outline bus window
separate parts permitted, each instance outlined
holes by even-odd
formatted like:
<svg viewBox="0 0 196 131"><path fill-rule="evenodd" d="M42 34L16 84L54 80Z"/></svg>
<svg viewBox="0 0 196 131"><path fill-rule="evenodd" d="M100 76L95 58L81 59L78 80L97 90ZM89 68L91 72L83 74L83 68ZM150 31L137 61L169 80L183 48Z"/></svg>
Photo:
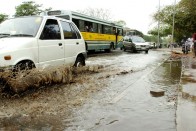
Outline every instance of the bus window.
<svg viewBox="0 0 196 131"><path fill-rule="evenodd" d="M112 35L113 33L115 36L116 32L116 27L113 27L112 31L113 31Z"/></svg>
<svg viewBox="0 0 196 131"><path fill-rule="evenodd" d="M84 30L87 32L89 32L89 22L85 21L84 24Z"/></svg>
<svg viewBox="0 0 196 131"><path fill-rule="evenodd" d="M94 32L93 25L93 23L91 22L85 21L84 23L85 27L85 31L90 32Z"/></svg>
<svg viewBox="0 0 196 131"><path fill-rule="evenodd" d="M96 32L97 34L98 30L98 24L97 23L93 23L93 32Z"/></svg>
<svg viewBox="0 0 196 131"><path fill-rule="evenodd" d="M102 33L102 25L100 24L98 24L98 33Z"/></svg>
<svg viewBox="0 0 196 131"><path fill-rule="evenodd" d="M104 25L103 32L105 34L111 34L111 29L113 29L109 26Z"/></svg>
<svg viewBox="0 0 196 131"><path fill-rule="evenodd" d="M118 35L122 36L123 34L123 30L122 29L118 29Z"/></svg>
<svg viewBox="0 0 196 131"><path fill-rule="evenodd" d="M81 31L85 31L85 27L84 22L83 20L79 20L79 30Z"/></svg>
<svg viewBox="0 0 196 131"><path fill-rule="evenodd" d="M79 20L77 19L72 19L72 20L79 29Z"/></svg>

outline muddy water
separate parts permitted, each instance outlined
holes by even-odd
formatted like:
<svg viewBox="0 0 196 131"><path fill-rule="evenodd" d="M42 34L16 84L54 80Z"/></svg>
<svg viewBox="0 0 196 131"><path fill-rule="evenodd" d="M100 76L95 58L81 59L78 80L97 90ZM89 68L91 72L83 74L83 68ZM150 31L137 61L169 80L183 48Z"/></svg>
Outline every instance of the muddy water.
<svg viewBox="0 0 196 131"><path fill-rule="evenodd" d="M138 131L145 130L159 130L163 129L168 130L175 130L175 105L175 92L178 84L180 73L180 63L176 62L167 62L162 65L157 67L158 64L168 57L168 53L161 52L149 52L149 54L131 54L127 52L123 53L115 53L114 56L111 54L96 58L92 57L86 63L90 66L100 64L105 66L97 72L92 74L91 72L77 76L74 82L66 85L60 84L46 87L44 86L39 89L32 92L30 91L25 95L21 97L5 98L0 98L0 130L41 130L45 131L56 130L74 130L79 131L106 130L117 131L121 130L126 131L134 130ZM153 88L160 88L166 91L165 96L156 98L150 95L150 90Z"/></svg>
<svg viewBox="0 0 196 131"><path fill-rule="evenodd" d="M156 68L147 71L145 70L131 74L128 74L124 76L119 76L111 79L117 82L114 84L111 83L110 88L106 89L102 92L98 92L98 96L93 96L91 100L75 112L75 117L70 123L70 127L66 128L66 130L81 130L90 131L94 130L99 131L105 130L106 131L120 131L118 130L127 131L133 130L136 131L159 131L157 130L176 131L175 117L175 113L176 107L175 105L176 101L177 89L180 78L181 72L181 65L180 61L174 61L176 62L169 61ZM155 88L159 88L165 91L165 95L162 97L152 97L150 94L150 90ZM109 91L114 95L112 96L108 93ZM123 91L119 89L125 89Z"/></svg>

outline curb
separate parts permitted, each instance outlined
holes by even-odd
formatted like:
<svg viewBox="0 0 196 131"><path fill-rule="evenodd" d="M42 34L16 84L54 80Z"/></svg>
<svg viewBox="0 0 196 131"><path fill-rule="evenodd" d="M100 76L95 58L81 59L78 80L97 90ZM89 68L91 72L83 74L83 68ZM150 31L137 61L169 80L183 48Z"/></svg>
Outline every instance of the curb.
<svg viewBox="0 0 196 131"><path fill-rule="evenodd" d="M179 87L178 96L176 104L177 108L176 109L176 130L179 131L195 131L196 129L195 120L196 122L196 108L195 110L196 102L196 69L192 68L193 62L194 61L195 61L192 57L192 55L186 55L188 56L184 57L181 58L182 64L181 78L180 80Z"/></svg>

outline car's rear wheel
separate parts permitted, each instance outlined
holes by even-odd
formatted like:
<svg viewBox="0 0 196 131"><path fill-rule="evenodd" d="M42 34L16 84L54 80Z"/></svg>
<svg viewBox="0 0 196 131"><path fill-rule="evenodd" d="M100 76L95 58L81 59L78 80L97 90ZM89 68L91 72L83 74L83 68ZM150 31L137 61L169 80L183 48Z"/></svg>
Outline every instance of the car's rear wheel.
<svg viewBox="0 0 196 131"><path fill-rule="evenodd" d="M85 59L83 57L79 56L78 56L75 62L74 66L76 67L80 67L85 66Z"/></svg>
<svg viewBox="0 0 196 131"><path fill-rule="evenodd" d="M125 52L126 50L125 46L124 45L122 48Z"/></svg>

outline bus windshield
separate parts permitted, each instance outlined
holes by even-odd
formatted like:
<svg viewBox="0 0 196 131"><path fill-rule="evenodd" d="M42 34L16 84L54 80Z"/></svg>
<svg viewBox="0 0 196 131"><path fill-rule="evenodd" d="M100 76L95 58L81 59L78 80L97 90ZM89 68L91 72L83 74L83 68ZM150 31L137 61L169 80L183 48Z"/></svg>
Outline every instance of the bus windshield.
<svg viewBox="0 0 196 131"><path fill-rule="evenodd" d="M10 19L6 20L0 24L0 38L7 36L18 36L25 37L23 36L28 37L35 37L37 33L39 28L42 21L42 17L36 16L38 17L22 17Z"/></svg>

